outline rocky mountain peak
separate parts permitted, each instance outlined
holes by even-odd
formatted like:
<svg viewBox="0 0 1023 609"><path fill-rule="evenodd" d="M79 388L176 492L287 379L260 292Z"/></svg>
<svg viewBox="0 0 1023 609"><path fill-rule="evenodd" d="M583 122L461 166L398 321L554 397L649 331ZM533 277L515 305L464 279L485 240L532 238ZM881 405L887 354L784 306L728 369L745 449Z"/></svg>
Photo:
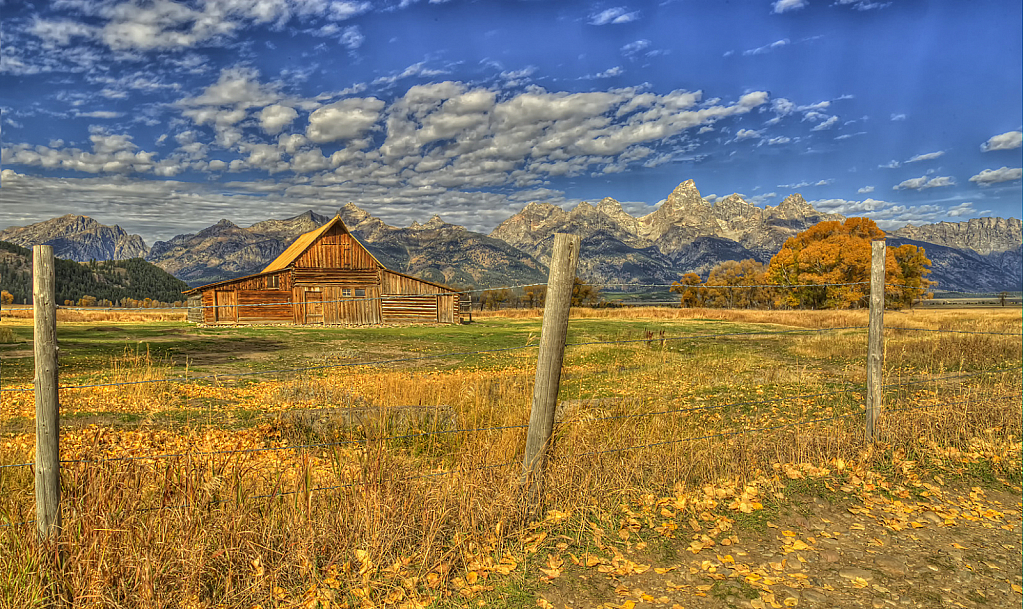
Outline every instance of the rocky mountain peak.
<svg viewBox="0 0 1023 609"><path fill-rule="evenodd" d="M933 243L945 246L971 250L984 255L1009 251L1019 248L1023 245L1023 221L1013 218L984 217L971 219L963 222L943 222L921 226L908 225L894 232L894 236Z"/></svg>
<svg viewBox="0 0 1023 609"><path fill-rule="evenodd" d="M339 211L343 221L348 225L352 225L357 224L372 217L369 213L355 205L353 202L349 202L342 207Z"/></svg>
<svg viewBox="0 0 1023 609"><path fill-rule="evenodd" d="M605 197L596 206L597 210L609 215L615 214L619 212L625 212L620 202L611 197Z"/></svg>
<svg viewBox="0 0 1023 609"><path fill-rule="evenodd" d="M439 228L448 224L438 215L434 214L422 227L427 228Z"/></svg>
<svg viewBox="0 0 1023 609"><path fill-rule="evenodd" d="M708 207L692 179L690 179L678 185L666 199L661 207L668 211L681 211L699 207Z"/></svg>
<svg viewBox="0 0 1023 609"><path fill-rule="evenodd" d="M128 234L117 225L109 226L100 223L91 217L72 214L67 214L63 216L23 227L10 227L0 232L0 239L25 247L36 245L52 245L56 257L83 262L91 259L100 260L119 260L143 257L147 254L149 249L140 236Z"/></svg>
<svg viewBox="0 0 1023 609"><path fill-rule="evenodd" d="M816 211L805 199L800 193L795 193L785 198L778 206L781 209L804 213L815 213Z"/></svg>
<svg viewBox="0 0 1023 609"><path fill-rule="evenodd" d="M570 212L573 217L592 215L598 212L598 208L585 201L582 201Z"/></svg>

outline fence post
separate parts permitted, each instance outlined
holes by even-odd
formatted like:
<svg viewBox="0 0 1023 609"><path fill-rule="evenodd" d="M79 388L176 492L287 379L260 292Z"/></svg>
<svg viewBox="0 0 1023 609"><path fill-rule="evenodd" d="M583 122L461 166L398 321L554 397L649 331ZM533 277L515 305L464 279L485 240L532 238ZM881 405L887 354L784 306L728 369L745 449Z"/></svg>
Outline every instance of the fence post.
<svg viewBox="0 0 1023 609"><path fill-rule="evenodd" d="M33 293L35 377L36 431L35 488L37 534L41 541L47 541L58 533L61 525L60 502L59 437L58 386L54 258L52 246L36 244L33 248Z"/></svg>
<svg viewBox="0 0 1023 609"><path fill-rule="evenodd" d="M871 275L869 309L868 338L865 439L868 444L876 439L875 423L882 406L882 375L884 350L883 323L885 284L886 243L884 239L871 241Z"/></svg>
<svg viewBox="0 0 1023 609"><path fill-rule="evenodd" d="M523 464L524 504L530 518L539 515L543 499L546 459L553 431L556 409L556 401L560 386L560 377L566 339L572 293L581 240L580 236L558 233L555 237L550 267L541 333L533 398Z"/></svg>

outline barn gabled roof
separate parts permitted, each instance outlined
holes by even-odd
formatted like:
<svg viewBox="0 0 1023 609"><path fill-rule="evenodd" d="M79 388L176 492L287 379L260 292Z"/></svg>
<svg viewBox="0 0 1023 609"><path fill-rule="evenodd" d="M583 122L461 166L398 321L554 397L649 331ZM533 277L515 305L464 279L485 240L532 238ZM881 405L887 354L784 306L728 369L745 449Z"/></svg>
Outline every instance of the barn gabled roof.
<svg viewBox="0 0 1023 609"><path fill-rule="evenodd" d="M283 252L258 274L262 274L282 270L288 267L322 236L328 232L335 224L340 224L345 233L349 235L357 244L365 250L380 268L386 268L372 254L348 229L339 215L336 216L319 228L301 235Z"/></svg>

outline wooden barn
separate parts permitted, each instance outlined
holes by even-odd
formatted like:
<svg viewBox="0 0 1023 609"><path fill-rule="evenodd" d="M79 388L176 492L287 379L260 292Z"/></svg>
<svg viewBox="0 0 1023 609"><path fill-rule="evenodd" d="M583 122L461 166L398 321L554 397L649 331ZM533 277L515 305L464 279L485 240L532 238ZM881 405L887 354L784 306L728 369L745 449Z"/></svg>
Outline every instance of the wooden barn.
<svg viewBox="0 0 1023 609"><path fill-rule="evenodd" d="M340 217L336 216L318 229L302 235L260 273L198 287L187 291L190 321L209 324L262 324L271 323L368 325L385 323L461 323L461 296L451 288L387 269L352 235Z"/></svg>

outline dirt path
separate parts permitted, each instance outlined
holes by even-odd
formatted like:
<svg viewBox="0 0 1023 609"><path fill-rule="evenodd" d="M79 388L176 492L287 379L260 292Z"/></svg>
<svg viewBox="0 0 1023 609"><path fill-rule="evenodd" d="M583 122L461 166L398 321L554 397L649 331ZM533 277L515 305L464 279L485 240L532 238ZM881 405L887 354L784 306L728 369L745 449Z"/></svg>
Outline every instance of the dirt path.
<svg viewBox="0 0 1023 609"><path fill-rule="evenodd" d="M624 544L604 544L600 537L605 534L623 540L628 534L612 532L595 533L594 543L605 548L576 555L569 546L561 555L550 554L547 561L556 566L561 560L563 572L551 580L537 603L540 607L695 608L840 607L844 608L951 607L1021 607L1021 505L1019 492L920 483L907 488L884 488L884 482L786 497L779 507L760 520L737 518L732 526L695 519L675 532L675 539L639 541L640 534L630 534ZM659 499L647 514L671 513L671 506ZM644 522L644 515L634 512L637 522Z"/></svg>

